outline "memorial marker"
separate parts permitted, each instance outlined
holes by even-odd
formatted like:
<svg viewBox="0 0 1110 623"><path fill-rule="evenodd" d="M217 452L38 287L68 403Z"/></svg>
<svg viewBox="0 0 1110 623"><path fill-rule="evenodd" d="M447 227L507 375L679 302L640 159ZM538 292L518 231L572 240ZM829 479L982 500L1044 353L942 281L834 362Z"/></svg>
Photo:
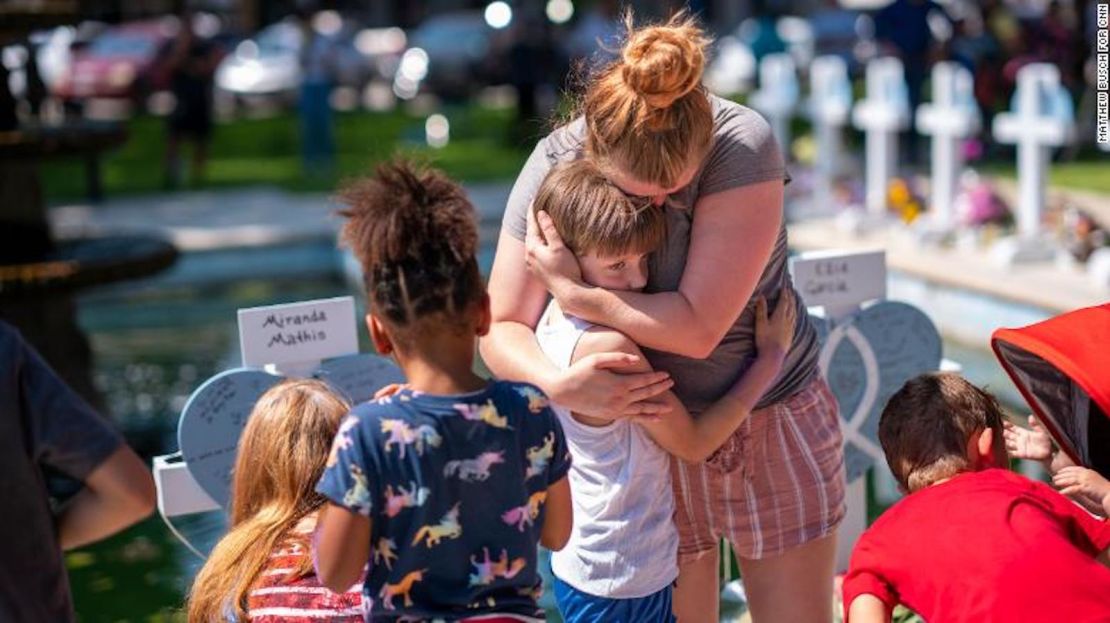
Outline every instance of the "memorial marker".
<svg viewBox="0 0 1110 623"><path fill-rule="evenodd" d="M978 132L980 124L979 111L974 97L972 75L967 69L953 62L939 62L932 69L932 102L920 105L916 113L916 126L921 133L932 136L931 155L931 178L929 227L940 234L951 230L954 222L954 204L957 192L957 181L963 167L962 141Z"/></svg>
<svg viewBox="0 0 1110 623"><path fill-rule="evenodd" d="M1046 63L1032 63L1019 70L1017 88L1013 100L1013 112L999 114L994 118L992 131L998 142L1017 144L1019 189L1018 193L1017 236L1000 242L994 250L996 260L1004 264L1052 259L1054 249L1042 235L1041 220L1045 202L1046 173L1049 164L1051 148L1064 145L1074 123L1074 114L1069 97L1061 85L1059 71L1054 65Z"/></svg>
<svg viewBox="0 0 1110 623"><path fill-rule="evenodd" d="M868 63L866 71L866 98L855 105L852 118L855 126L866 133L865 159L866 207L872 217L885 219L887 208L888 183L897 169L896 162L898 155L898 132L908 127L910 115L907 90L901 61L893 57L881 57Z"/></svg>
<svg viewBox="0 0 1110 623"><path fill-rule="evenodd" d="M226 508L230 500L230 486L239 438L250 414L260 396L286 377L316 377L326 382L353 404L369 400L377 390L389 384L404 382L404 375L392 361L374 354L359 354L353 301L351 297L336 298L239 310L240 343L246 367L221 372L206 381L192 393L183 409L178 428L179 453L154 458L154 467L159 509L165 518ZM199 554L182 536L178 535L190 549Z"/></svg>
<svg viewBox="0 0 1110 623"><path fill-rule="evenodd" d="M847 479L846 498L847 513L840 530L837 559L838 569L846 570L852 547L867 525L866 506L866 480L860 477L877 462L882 465L885 459L878 444L877 431L879 415L887 400L906 380L921 373L938 369L941 363L941 340L936 328L924 313L907 304L880 300L886 296L885 252L881 251L854 253L826 251L801 254L791 260L792 280L807 306L825 307L825 317L813 317L821 343L819 364L840 407ZM877 301L865 308L860 308L865 302Z"/></svg>
<svg viewBox="0 0 1110 623"><path fill-rule="evenodd" d="M278 370L295 373L294 368L311 369L324 359L358 353L358 345L353 298L348 296L289 304L242 309L238 311L240 342L243 365L247 367L273 366Z"/></svg>
<svg viewBox="0 0 1110 623"><path fill-rule="evenodd" d="M785 53L773 53L765 56L760 64L759 70L760 82L759 90L752 94L750 101L751 106L767 118L785 157L791 152L791 135L790 126L799 98L799 88L795 64L792 55Z"/></svg>
<svg viewBox="0 0 1110 623"><path fill-rule="evenodd" d="M851 86L845 61L839 56L827 55L815 58L810 68L810 97L807 108L812 121L816 137L815 182L812 202L816 211L832 207L834 203L833 184L838 171L837 167L841 157L841 131L848 121L852 106Z"/></svg>

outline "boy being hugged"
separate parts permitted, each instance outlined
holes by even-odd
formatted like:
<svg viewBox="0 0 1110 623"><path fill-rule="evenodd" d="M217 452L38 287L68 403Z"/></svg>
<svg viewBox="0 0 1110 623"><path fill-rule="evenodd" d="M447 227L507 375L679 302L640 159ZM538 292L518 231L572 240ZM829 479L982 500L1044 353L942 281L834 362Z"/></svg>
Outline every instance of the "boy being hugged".
<svg viewBox="0 0 1110 623"><path fill-rule="evenodd" d="M736 448L718 450L750 415L753 408L778 374L794 333L795 305L790 289L785 289L771 317L765 300L758 301L755 333L758 357L727 394L694 419L670 391L659 397L668 412L663 416L613 421L597 419L554 406L563 425L574 462L569 474L574 494L574 525L568 547L552 555L556 602L567 623L672 623L672 586L678 574L677 555L679 536L672 518L674 506L668 453L693 463L706 459L727 472L736 468ZM532 209L548 213L560 237L577 259L585 282L592 286L619 291L640 291L647 282L647 256L663 242L665 221L660 207L628 197L586 159L555 165L538 190ZM565 314L553 299L535 329L540 348L556 366L566 367L583 358L602 353L622 353L636 360L629 372L651 371L639 347L621 332Z"/></svg>
<svg viewBox="0 0 1110 623"><path fill-rule="evenodd" d="M889 509L864 533L855 548L843 586L846 622L890 621L893 607L900 602L930 621L1066 621L1070 623L1110 621L1110 572L1107 549L1110 545L1110 524L1098 519L1046 485L1010 472L1003 437L1003 416L995 398L952 373L930 373L908 381L888 402L879 422L879 438L891 470L908 496Z"/></svg>
<svg viewBox="0 0 1110 623"><path fill-rule="evenodd" d="M368 328L378 351L393 355L409 381L398 393L357 406L340 426L326 470L317 490L329 499L316 535L315 560L321 582L333 590L349 587L369 560L363 594L372 605L367 620L430 619L466 620L477 617L483 622L544 620L536 601L542 585L536 569L537 542L556 551L567 542L571 526L569 456L558 421L540 390L521 383L487 381L471 371L477 338L490 327L489 304L475 258L478 237L472 208L461 188L438 172L418 171L403 163L380 166L376 177L356 182L339 196L347 206L343 240L361 261L369 301Z"/></svg>

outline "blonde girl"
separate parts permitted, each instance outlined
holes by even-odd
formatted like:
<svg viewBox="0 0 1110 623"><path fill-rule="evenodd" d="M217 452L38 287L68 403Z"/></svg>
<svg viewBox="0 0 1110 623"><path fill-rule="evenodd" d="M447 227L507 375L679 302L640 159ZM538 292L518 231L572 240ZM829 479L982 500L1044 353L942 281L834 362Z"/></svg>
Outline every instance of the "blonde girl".
<svg viewBox="0 0 1110 623"><path fill-rule="evenodd" d="M325 468L331 443L349 406L322 382L314 380L294 380L280 383L263 394L253 410L240 439L233 477L229 532L218 543L194 581L188 604L189 621L195 623L232 620L259 623L277 623L310 611L327 612L329 621L362 622L360 584L336 595L317 582L310 553L310 541L318 513L326 499L314 490Z"/></svg>

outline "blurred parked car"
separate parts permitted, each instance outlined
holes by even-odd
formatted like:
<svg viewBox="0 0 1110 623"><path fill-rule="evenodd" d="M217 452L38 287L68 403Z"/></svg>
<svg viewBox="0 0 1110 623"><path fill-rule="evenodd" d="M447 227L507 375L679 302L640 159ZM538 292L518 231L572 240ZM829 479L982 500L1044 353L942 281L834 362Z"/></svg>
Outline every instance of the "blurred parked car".
<svg viewBox="0 0 1110 623"><path fill-rule="evenodd" d="M152 92L168 88L170 76L165 62L178 27L176 18L165 18L160 20L129 23L107 29L74 54L68 69L54 85L54 94L68 104L88 98L126 98L140 103Z"/></svg>
<svg viewBox="0 0 1110 623"><path fill-rule="evenodd" d="M409 36L409 46L402 56L394 78L394 93L403 99L410 99L423 89L447 97L463 97L470 94L477 86L501 83L506 80L504 72L498 69L491 53L495 46L496 31L488 25L481 11L459 11L433 15L419 25Z"/></svg>
<svg viewBox="0 0 1110 623"><path fill-rule="evenodd" d="M300 53L303 36L299 27L294 21L283 21L264 28L257 36L240 42L233 53L228 55L217 68L215 79L216 89L238 96L257 96L280 95L291 96L299 87L301 80Z"/></svg>
<svg viewBox="0 0 1110 623"><path fill-rule="evenodd" d="M304 33L299 23L291 18L265 27L254 37L239 43L234 52L226 57L216 71L216 89L239 99L271 97L293 98L302 81L301 52L304 42ZM373 78L391 79L405 45L405 33L398 28L380 29L361 29L356 22L331 11L319 13L313 22L318 34L329 39L334 51L334 66L337 84L362 89Z"/></svg>

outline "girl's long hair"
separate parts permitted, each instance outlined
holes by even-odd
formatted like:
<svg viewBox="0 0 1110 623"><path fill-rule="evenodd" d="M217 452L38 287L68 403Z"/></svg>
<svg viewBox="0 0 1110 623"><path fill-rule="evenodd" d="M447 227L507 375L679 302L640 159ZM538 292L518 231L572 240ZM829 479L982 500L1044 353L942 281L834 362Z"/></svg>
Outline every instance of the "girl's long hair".
<svg viewBox="0 0 1110 623"><path fill-rule="evenodd" d="M226 621L230 615L239 621L247 621L246 605L248 595L274 550L284 544L298 543L309 549L309 537L292 530L302 519L321 508L326 499L314 490L323 473L333 438L349 406L322 382L314 380L293 380L281 383L267 391L254 407L240 439L233 476L229 531L216 546L194 581L188 604L188 621L193 622ZM312 572L311 556L287 576L291 582Z"/></svg>

